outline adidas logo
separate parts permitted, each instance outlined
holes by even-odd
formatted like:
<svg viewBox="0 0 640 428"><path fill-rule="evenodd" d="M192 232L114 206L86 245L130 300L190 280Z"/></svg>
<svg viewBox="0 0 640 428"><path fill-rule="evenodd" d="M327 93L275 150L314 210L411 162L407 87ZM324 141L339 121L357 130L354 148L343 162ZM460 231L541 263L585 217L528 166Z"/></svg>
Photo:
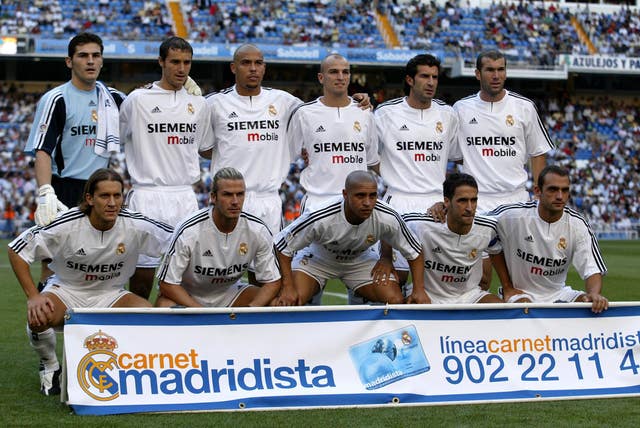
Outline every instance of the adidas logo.
<svg viewBox="0 0 640 428"><path fill-rule="evenodd" d="M399 130L402 131L409 131L409 128L405 125L407 124L403 124L402 127L401 126Z"/></svg>
<svg viewBox="0 0 640 428"><path fill-rule="evenodd" d="M432 251L437 254L442 253L442 251L440 247L435 247Z"/></svg>
<svg viewBox="0 0 640 428"><path fill-rule="evenodd" d="M83 248L80 248L80 249L76 251L75 255L83 256L87 255L86 254Z"/></svg>
<svg viewBox="0 0 640 428"><path fill-rule="evenodd" d="M155 108L151 110L151 113L161 113L161 111L157 105Z"/></svg>
<svg viewBox="0 0 640 428"><path fill-rule="evenodd" d="M238 116L235 112L231 112L233 113L229 114L228 119L234 119L238 118Z"/></svg>
<svg viewBox="0 0 640 428"><path fill-rule="evenodd" d="M89 104L90 107L95 107L97 105L92 99Z"/></svg>
<svg viewBox="0 0 640 428"><path fill-rule="evenodd" d="M534 240L532 236L533 235L528 235L525 239L525 241L533 243L534 241Z"/></svg>
<svg viewBox="0 0 640 428"><path fill-rule="evenodd" d="M317 133L320 132L326 132L325 128L322 125L318 127L315 132Z"/></svg>
<svg viewBox="0 0 640 428"><path fill-rule="evenodd" d="M206 250L202 255L204 257L213 257L213 255L211 251L210 250Z"/></svg>
<svg viewBox="0 0 640 428"><path fill-rule="evenodd" d="M475 125L479 123L478 122L475 117L473 118L469 121L469 124Z"/></svg>

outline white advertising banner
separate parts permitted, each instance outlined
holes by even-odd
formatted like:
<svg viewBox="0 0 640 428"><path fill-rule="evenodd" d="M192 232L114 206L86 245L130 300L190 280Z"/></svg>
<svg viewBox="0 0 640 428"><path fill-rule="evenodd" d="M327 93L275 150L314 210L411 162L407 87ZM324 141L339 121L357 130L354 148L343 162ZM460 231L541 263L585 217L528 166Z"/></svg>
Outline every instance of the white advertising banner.
<svg viewBox="0 0 640 428"><path fill-rule="evenodd" d="M282 309L132 310L72 311L64 329L67 400L77 414L108 414L142 412L195 411L438 404L640 395L640 304L614 304L608 311L595 316L586 304L528 305L425 306L331 307Z"/></svg>
<svg viewBox="0 0 640 428"><path fill-rule="evenodd" d="M609 56L607 55L562 55L558 57L559 59L559 65L566 65L569 72L586 73L625 74L636 74L640 73L640 57Z"/></svg>

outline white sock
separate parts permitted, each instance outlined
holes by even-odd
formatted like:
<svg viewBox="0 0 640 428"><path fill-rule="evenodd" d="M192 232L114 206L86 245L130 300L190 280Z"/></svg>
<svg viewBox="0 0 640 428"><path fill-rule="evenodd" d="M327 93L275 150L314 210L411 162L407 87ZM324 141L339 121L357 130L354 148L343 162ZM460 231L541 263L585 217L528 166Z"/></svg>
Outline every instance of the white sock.
<svg viewBox="0 0 640 428"><path fill-rule="evenodd" d="M51 328L39 333L33 333L27 324L27 332L31 346L35 350L44 366L45 372L54 371L60 368L56 353L56 334L53 328Z"/></svg>

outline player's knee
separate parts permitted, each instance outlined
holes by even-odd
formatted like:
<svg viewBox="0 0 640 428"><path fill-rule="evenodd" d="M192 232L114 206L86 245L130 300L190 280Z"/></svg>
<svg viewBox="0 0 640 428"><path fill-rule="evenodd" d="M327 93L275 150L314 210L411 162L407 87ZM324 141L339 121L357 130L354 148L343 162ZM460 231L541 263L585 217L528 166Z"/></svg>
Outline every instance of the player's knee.
<svg viewBox="0 0 640 428"><path fill-rule="evenodd" d="M391 304L402 304L404 303L404 299L402 295L400 294L394 294L392 295L387 297L386 302L386 303Z"/></svg>
<svg viewBox="0 0 640 428"><path fill-rule="evenodd" d="M578 302L590 302L589 298L588 298L587 294L581 294L573 301Z"/></svg>

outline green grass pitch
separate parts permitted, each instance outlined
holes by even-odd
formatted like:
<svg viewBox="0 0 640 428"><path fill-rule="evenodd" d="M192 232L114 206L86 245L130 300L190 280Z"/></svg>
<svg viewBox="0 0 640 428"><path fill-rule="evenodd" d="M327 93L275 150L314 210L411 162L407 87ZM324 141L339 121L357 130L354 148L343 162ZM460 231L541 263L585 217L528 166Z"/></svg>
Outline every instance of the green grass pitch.
<svg viewBox="0 0 640 428"><path fill-rule="evenodd" d="M181 427L216 426L255 427L287 426L322 427L332 426L367 427L409 427L440 426L473 427L518 426L589 427L603 426L636 427L640 418L640 397L625 398L516 403L509 403L363 409L343 409L215 413L126 415L95 417L73 415L68 407L60 403L58 397L40 396L36 354L30 349L25 333L26 300L8 264L6 250L7 241L0 241L4 249L0 255L0 280L4 297L0 300L0 311L2 319L0 339L0 412L3 426L29 426L52 427L66 426L99 427L123 426L148 427L177 426ZM609 272L605 279L604 293L611 301L640 301L640 241L602 241L600 244ZM345 290L338 282L329 285L330 295L325 295L325 304L343 304L347 301L340 296ZM582 280L572 271L568 282L576 287L582 287Z"/></svg>

